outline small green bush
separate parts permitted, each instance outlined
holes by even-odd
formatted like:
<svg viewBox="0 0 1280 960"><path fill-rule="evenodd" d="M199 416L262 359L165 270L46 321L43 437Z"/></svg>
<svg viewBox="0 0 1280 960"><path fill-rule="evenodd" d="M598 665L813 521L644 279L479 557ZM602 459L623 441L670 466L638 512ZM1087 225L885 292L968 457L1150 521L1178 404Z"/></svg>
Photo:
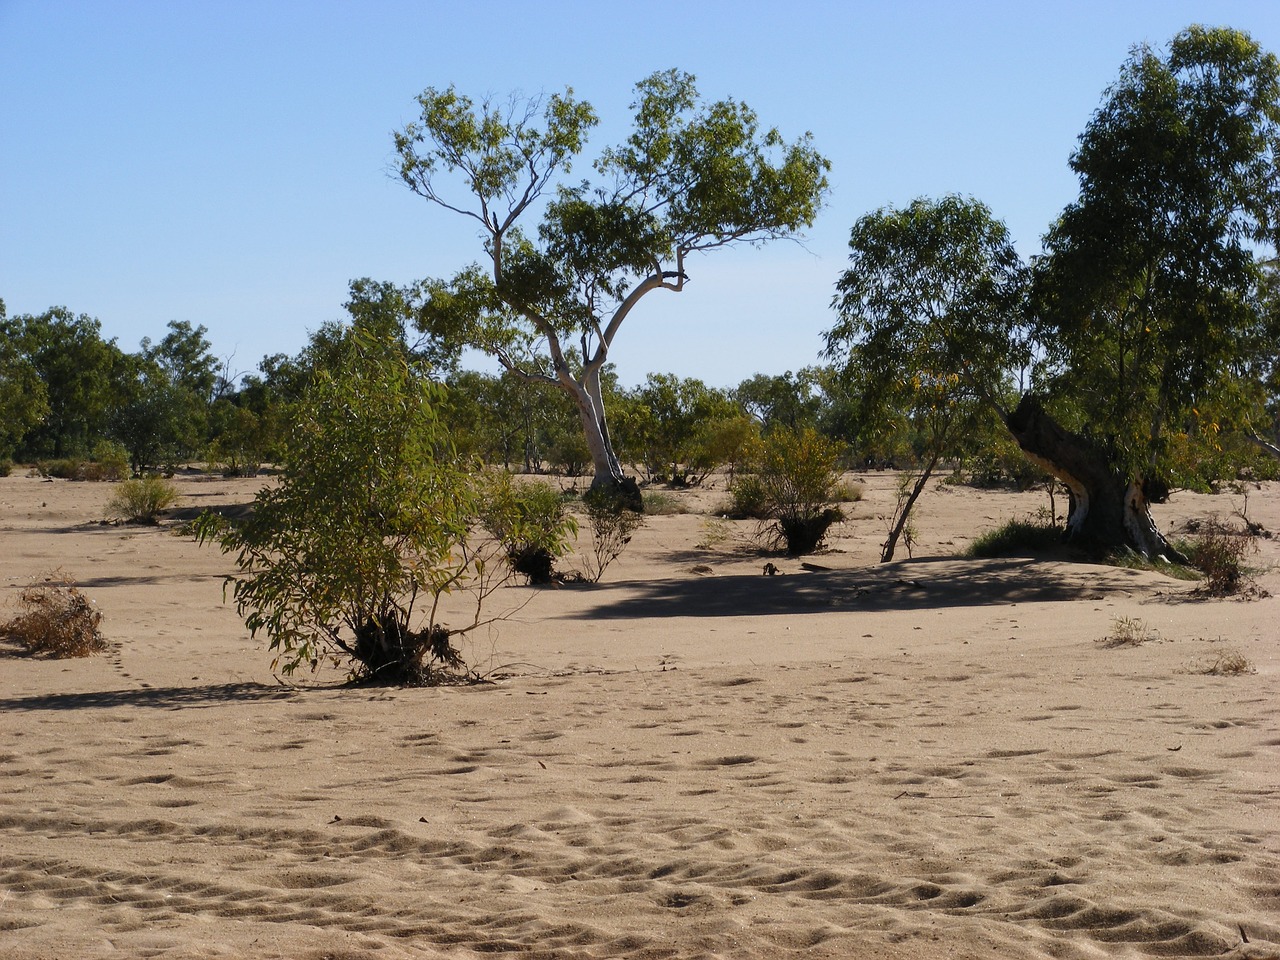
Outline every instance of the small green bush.
<svg viewBox="0 0 1280 960"><path fill-rule="evenodd" d="M71 457L37 462L35 468L39 475L44 477L77 481L102 482L123 480L129 476L128 458L118 445L103 441L95 449L95 457L90 459ZM103 459L96 459L100 452Z"/></svg>
<svg viewBox="0 0 1280 960"><path fill-rule="evenodd" d="M13 461L7 457L0 457L0 477L7 477L12 473Z"/></svg>
<svg viewBox="0 0 1280 960"><path fill-rule="evenodd" d="M168 480L158 477L144 477L122 481L107 504L108 516L133 523L156 524L164 510L176 503L180 495L176 486Z"/></svg>
<svg viewBox="0 0 1280 960"><path fill-rule="evenodd" d="M738 475L730 487L730 501L724 512L733 518L763 520L768 519L768 508L764 485L757 475L750 473Z"/></svg>
<svg viewBox="0 0 1280 960"><path fill-rule="evenodd" d="M600 580L606 568L616 559L631 540L634 533L644 522L644 515L632 509L627 494L616 489L590 489L583 497L593 535L592 554L584 559L587 566L585 578L594 583Z"/></svg>
<svg viewBox="0 0 1280 960"><path fill-rule="evenodd" d="M971 543L965 552L968 557L984 559L1015 556L1051 551L1061 546L1063 539L1063 532L1052 524L1027 520L1012 520L999 527L982 534Z"/></svg>
<svg viewBox="0 0 1280 960"><path fill-rule="evenodd" d="M128 452L121 444L105 440L101 440L94 446L89 463L82 468L93 476L85 476L84 479L107 481L119 481L127 479L130 475L130 470Z"/></svg>
<svg viewBox="0 0 1280 960"><path fill-rule="evenodd" d="M783 545L790 555L811 553L821 545L830 527L844 516L836 506L837 465L841 449L839 445L810 428L797 431L779 428L772 431L758 444L749 462L747 472L736 480L731 488L735 515L753 517L766 521L765 538L772 549Z"/></svg>
<svg viewBox="0 0 1280 960"><path fill-rule="evenodd" d="M557 489L543 480L516 484L508 473L501 471L490 476L484 489L481 521L485 527L502 545L511 568L533 584L547 584L556 580L555 561L568 551L569 539L577 534L577 521L566 513L564 499Z"/></svg>

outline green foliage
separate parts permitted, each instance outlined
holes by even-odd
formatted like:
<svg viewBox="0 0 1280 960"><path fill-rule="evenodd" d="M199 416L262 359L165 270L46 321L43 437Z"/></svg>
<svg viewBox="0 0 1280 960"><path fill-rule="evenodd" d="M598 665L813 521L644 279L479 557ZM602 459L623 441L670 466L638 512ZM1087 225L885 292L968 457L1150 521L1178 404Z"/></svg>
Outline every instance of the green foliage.
<svg viewBox="0 0 1280 960"><path fill-rule="evenodd" d="M515 483L507 472L501 471L491 475L487 482L481 512L481 520L485 527L503 546L508 563L532 584L546 584L556 580L555 561L568 552L570 539L577 535L577 521L565 511L564 499L556 488L543 481Z"/></svg>
<svg viewBox="0 0 1280 960"><path fill-rule="evenodd" d="M85 465L83 479L115 481L126 480L130 476L128 452L120 444L104 439L95 443L91 452L90 463Z"/></svg>
<svg viewBox="0 0 1280 960"><path fill-rule="evenodd" d="M39 371L29 358L23 354L15 337L16 328L8 323L4 301L0 298L0 459L7 460L34 427L42 422L49 410L47 392Z"/></svg>
<svg viewBox="0 0 1280 960"><path fill-rule="evenodd" d="M644 384L630 393L616 422L617 448L635 462L641 464L647 481L683 486L700 484L713 469L741 456L742 447L752 432L727 393L708 387L700 380L665 374L649 374Z"/></svg>
<svg viewBox="0 0 1280 960"><path fill-rule="evenodd" d="M830 526L843 517L833 499L839 477L836 470L840 446L809 427L797 431L779 427L764 437L750 461L745 475L737 479L731 489L736 504L751 511L745 515L758 517L768 522L768 538L772 547L785 545L787 552L794 555L813 552L822 543Z"/></svg>
<svg viewBox="0 0 1280 960"><path fill-rule="evenodd" d="M130 523L157 524L164 510L177 502L180 496L179 489L170 481L155 475L121 481L106 506L108 516L122 519Z"/></svg>
<svg viewBox="0 0 1280 960"><path fill-rule="evenodd" d="M1145 45L1136 48L1085 130L1070 165L1080 178L1080 198L1066 209L1044 240L1047 252L1036 270L1037 335L1047 353L1038 381L1049 394L1072 396L1075 405L1055 411L1070 428L1098 440L1129 475L1163 477L1203 454L1214 456L1220 426L1239 421L1251 407L1240 380L1255 377L1258 354L1274 357L1275 326L1257 295L1265 279L1262 264L1274 256L1280 231L1280 193L1274 165L1280 152L1280 61L1239 30L1193 26L1175 36L1163 56Z"/></svg>
<svg viewBox="0 0 1280 960"><path fill-rule="evenodd" d="M592 552L584 557L586 568L584 575L587 580L593 583L599 582L606 568L619 557L631 540L634 533L644 522L644 515L631 509L625 497L609 489L593 488L583 495L583 503L587 510L588 520L592 533Z"/></svg>
<svg viewBox="0 0 1280 960"><path fill-rule="evenodd" d="M418 289L418 327L444 349L478 348L526 381L562 390L574 403L597 479L615 482L622 478L621 464L611 446L601 374L618 330L639 299L655 290L682 291L691 253L791 236L811 224L826 194L828 162L813 149L808 134L788 144L776 130L762 130L753 110L735 101L703 102L690 75L673 70L652 75L636 86L633 133L620 145L606 149L595 163L596 182L566 178L598 116L569 91L542 100L476 103L452 89L427 89L418 98L420 117L394 136L400 175L409 188L436 205L473 219L483 229L485 264L468 266L447 280L426 280ZM580 344L576 357L566 346Z"/></svg>
<svg viewBox="0 0 1280 960"><path fill-rule="evenodd" d="M26 423L18 453L32 459L82 456L106 431L108 419L121 394L125 356L113 342L102 340L100 322L84 314L77 316L59 306L41 314L0 318L0 343L7 344L0 353L8 355L8 363L18 365L21 389L33 388L29 399L19 406L19 423ZM33 370L41 386L36 389L31 377Z"/></svg>
<svg viewBox="0 0 1280 960"><path fill-rule="evenodd" d="M794 374L790 371L780 375L756 374L740 383L733 393L733 397L742 409L758 422L761 428L766 431L776 426L783 426L793 430L808 426L817 426L823 411L824 401L821 370L810 366Z"/></svg>
<svg viewBox="0 0 1280 960"><path fill-rule="evenodd" d="M99 482L106 481L119 481L128 478L130 473L127 455L118 444L103 440L95 444L92 458L73 457L36 461L35 469L41 476L66 480Z"/></svg>
<svg viewBox="0 0 1280 960"><path fill-rule="evenodd" d="M1025 360L1025 346L1018 335L1023 269L1005 227L978 201L952 196L936 201L918 199L904 209L885 208L861 218L850 233L850 265L837 282L838 321L826 334L826 354L837 362L846 382L856 388L863 441L875 441L879 432L895 429L901 420L909 420L924 439L918 454L923 460L961 452L986 401L1001 399L1008 369Z"/></svg>
<svg viewBox="0 0 1280 960"><path fill-rule="evenodd" d="M1040 521L1015 519L982 534L973 540L965 551L965 555L972 558L993 558L1022 556L1040 554L1060 549L1063 541L1063 531L1054 524Z"/></svg>
<svg viewBox="0 0 1280 960"><path fill-rule="evenodd" d="M463 667L451 638L481 624L481 607L499 581L494 569L504 567L496 540L472 535L472 523L479 511L477 484L454 455L438 415L444 390L416 372L402 344L356 330L342 338L331 367L318 369L303 398L285 450L280 484L258 493L251 516L232 526L207 513L196 525L200 541L212 539L235 556L239 574L229 578L238 611L253 634L264 632L277 656L273 666L288 674L329 657L351 663L354 677L382 683L438 683ZM448 594L462 590L475 602L470 624L451 628L440 621L440 603Z"/></svg>
<svg viewBox="0 0 1280 960"><path fill-rule="evenodd" d="M100 630L102 614L66 575L56 571L44 579L25 588L18 596L19 615L0 626L0 635L21 644L33 655L58 659L87 656L104 651L108 645Z"/></svg>
<svg viewBox="0 0 1280 960"><path fill-rule="evenodd" d="M127 356L122 365L121 399L113 408L110 420L112 435L127 448L134 472L163 467L171 468L201 451L208 433L210 406L217 381L217 362L209 352L210 346L204 326L193 328L184 321L170 321L168 334L156 345L144 337L139 354Z"/></svg>

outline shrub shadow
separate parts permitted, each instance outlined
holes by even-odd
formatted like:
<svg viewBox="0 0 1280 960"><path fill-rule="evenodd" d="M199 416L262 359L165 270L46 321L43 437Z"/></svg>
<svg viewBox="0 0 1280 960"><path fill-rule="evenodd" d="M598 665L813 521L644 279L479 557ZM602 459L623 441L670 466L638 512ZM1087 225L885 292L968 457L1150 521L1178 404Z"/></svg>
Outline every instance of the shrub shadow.
<svg viewBox="0 0 1280 960"><path fill-rule="evenodd" d="M580 619L637 619L661 617L691 617L760 616L841 611L914 610L1075 600L1082 596L1134 588L1110 569L1078 564L1068 570L1030 558L962 561L950 558L943 560L915 560L850 570L826 570L781 576L733 575L599 585L600 603L573 616Z"/></svg>

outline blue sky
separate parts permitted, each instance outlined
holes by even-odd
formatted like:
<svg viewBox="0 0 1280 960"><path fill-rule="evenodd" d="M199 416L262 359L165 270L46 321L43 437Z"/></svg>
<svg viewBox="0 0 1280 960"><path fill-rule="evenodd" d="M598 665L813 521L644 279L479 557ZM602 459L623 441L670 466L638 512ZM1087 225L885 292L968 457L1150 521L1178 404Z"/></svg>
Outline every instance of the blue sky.
<svg viewBox="0 0 1280 960"><path fill-rule="evenodd" d="M12 316L60 305L99 318L105 336L134 351L143 337L161 338L170 319L206 326L216 354L248 372L268 353L295 353L319 324L342 316L348 281L363 276L400 283L448 274L478 258L479 244L469 223L418 198L391 176L391 132L413 118L415 93L452 83L474 96L573 89L603 116L586 154L626 137L633 83L656 70L678 67L697 75L704 96L742 99L789 138L808 130L833 165L831 199L804 243L720 251L692 262L684 293L653 292L629 318L612 352L624 385L664 371L728 387L756 372L780 373L818 362L834 282L845 264L848 230L858 217L881 206L954 192L976 196L1008 224L1023 254L1035 253L1044 229L1076 192L1067 161L1078 136L1134 43L1161 45L1191 22L1246 28L1266 48L1280 53L1280 1L1123 0L1066 2L719 2L661 5L599 2L390 2L0 0L0 295Z"/></svg>

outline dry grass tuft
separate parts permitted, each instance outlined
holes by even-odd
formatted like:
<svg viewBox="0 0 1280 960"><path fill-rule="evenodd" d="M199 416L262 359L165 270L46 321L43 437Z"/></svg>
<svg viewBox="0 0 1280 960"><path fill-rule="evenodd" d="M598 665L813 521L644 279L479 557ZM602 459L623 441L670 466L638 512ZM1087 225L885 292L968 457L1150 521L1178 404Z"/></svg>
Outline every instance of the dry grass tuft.
<svg viewBox="0 0 1280 960"><path fill-rule="evenodd" d="M1196 662L1189 668L1189 672L1206 675L1223 676L1232 676L1256 673L1256 668L1252 661L1237 651L1223 651L1215 656L1210 660Z"/></svg>
<svg viewBox="0 0 1280 960"><path fill-rule="evenodd" d="M107 643L99 628L103 615L66 575L57 570L43 580L23 589L17 604L23 612L0 627L0 634L24 646L31 655L42 655L57 659L88 656L106 650Z"/></svg>
<svg viewBox="0 0 1280 960"><path fill-rule="evenodd" d="M1140 618L1118 617L1112 619L1112 633L1096 641L1103 647L1110 648L1141 645L1147 642L1160 639L1159 634L1148 626Z"/></svg>

